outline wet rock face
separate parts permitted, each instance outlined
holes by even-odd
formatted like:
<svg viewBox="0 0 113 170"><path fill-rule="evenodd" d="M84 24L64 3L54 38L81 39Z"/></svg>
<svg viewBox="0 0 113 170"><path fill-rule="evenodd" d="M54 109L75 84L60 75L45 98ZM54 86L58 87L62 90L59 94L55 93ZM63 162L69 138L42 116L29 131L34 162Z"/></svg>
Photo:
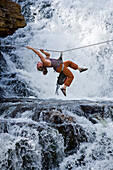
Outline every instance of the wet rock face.
<svg viewBox="0 0 113 170"><path fill-rule="evenodd" d="M36 109L34 114L33 115L32 119L36 121L44 121L50 124L51 124L52 127L58 130L59 133L62 134L64 140L65 152L66 155L69 155L74 153L79 149L80 143L88 141L87 140L87 135L81 126L77 124L75 118L71 116L65 115L62 110L62 109L54 107L49 107L51 108L41 108Z"/></svg>
<svg viewBox="0 0 113 170"><path fill-rule="evenodd" d="M26 122L13 122L4 121L0 120L0 136L2 139L1 138L0 149L3 142L5 145L8 141L7 147L4 152L1 148L2 151L0 163L0 169L11 169L18 169L25 170L23 169L35 170L40 169L38 170L44 169L42 170L52 169L52 167L58 166L58 164L62 161L64 154L63 147L62 149L63 143L63 139L62 137L57 131L46 125L40 124L27 123L26 125ZM16 131L13 130L16 129ZM13 137L14 134L14 139Z"/></svg>
<svg viewBox="0 0 113 170"><path fill-rule="evenodd" d="M3 98L6 94L8 91L9 95L13 95L11 94L16 95L17 93L17 95L22 97L25 96L29 96L33 95L32 91L31 90L27 90L26 85L26 83L20 79L19 78L17 74L15 73L9 73L9 75L7 70L7 73L4 73L0 74L0 78L2 86L0 88L0 98ZM5 64L5 61L4 62Z"/></svg>
<svg viewBox="0 0 113 170"><path fill-rule="evenodd" d="M108 106L99 104L97 105L86 105L82 104L84 105L80 105L80 108L83 112L85 117L87 118L94 124L98 123L98 121L103 120L105 120L103 119L110 117L113 121L112 109L113 111L113 106Z"/></svg>
<svg viewBox="0 0 113 170"><path fill-rule="evenodd" d="M13 106L9 107L8 106L8 111L6 115L5 114L5 119L10 118L16 118L16 119L23 115L26 112L30 112L32 113L30 116L31 119L36 122L45 122L51 127L55 130L57 130L58 133L62 135L64 142L65 150L64 148L65 155L69 155L75 153L79 148L81 143L86 142L87 142L88 138L87 140L88 135L78 123L77 125L75 118L72 116L71 116L64 114L62 109L58 107L47 107L47 105L42 104L41 106L37 105L37 103L33 104L30 104L30 106L25 104L26 105L21 105L21 104L14 107ZM1 113L3 113L5 112L4 107L1 109ZM48 157L47 156L43 156L46 157ZM11 112L10 110L11 108ZM45 155L45 153L43 154Z"/></svg>
<svg viewBox="0 0 113 170"><path fill-rule="evenodd" d="M4 67L7 68L7 63L5 59L4 58L4 57L0 51L0 75L2 71L3 73L4 71Z"/></svg>
<svg viewBox="0 0 113 170"><path fill-rule="evenodd" d="M76 166L85 166L87 157L87 144L91 145L96 142L96 131L94 131L95 127L91 129L91 124L99 123L98 121L102 123L103 127L106 122L101 122L105 118L109 118L113 121L113 103L98 103L71 101L41 100L26 98L13 98L8 99L2 98L0 101L1 105L0 110L0 150L2 157L0 161L0 169L8 169L10 166L10 169L26 169L41 169L45 170L50 169L59 169L59 165L63 160L65 158L74 154L74 160L76 156L78 158L74 161ZM91 155L89 151L89 153L93 160L100 160L107 151L104 151L106 140L108 140L106 146L110 147L109 146L110 140L104 132L102 135L102 139L97 146L99 153L103 153L98 158L98 152L93 149ZM66 169L70 169L69 166L69 162L67 161ZM112 154L111 150L107 150ZM86 124L84 125L84 119ZM101 148L100 144L103 146ZM80 153L78 156L78 151ZM16 165L15 160L17 160ZM88 126L85 125L88 123ZM82 117L82 119L79 118ZM80 122L83 121L83 123Z"/></svg>
<svg viewBox="0 0 113 170"><path fill-rule="evenodd" d="M12 35L18 28L22 28L22 27L26 26L26 23L24 18L22 14L21 13L21 9L20 5L16 4L18 3L13 2L10 0L1 0L0 3L0 37L5 37L9 35Z"/></svg>

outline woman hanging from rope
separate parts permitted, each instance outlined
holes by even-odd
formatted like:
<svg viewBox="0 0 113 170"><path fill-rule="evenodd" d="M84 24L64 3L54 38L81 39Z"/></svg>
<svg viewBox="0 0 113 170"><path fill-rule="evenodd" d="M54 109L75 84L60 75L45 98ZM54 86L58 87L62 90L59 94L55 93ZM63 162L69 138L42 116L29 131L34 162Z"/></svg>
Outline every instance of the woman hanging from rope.
<svg viewBox="0 0 113 170"><path fill-rule="evenodd" d="M42 49L40 49L41 52L47 56L45 57L39 52L33 48L29 46L27 46L27 48L33 51L37 54L41 61L42 62L38 62L37 65L37 69L38 71L42 71L45 76L47 73L47 67L53 67L56 72L61 73L62 70L63 72L63 74L67 77L62 88L61 89L61 90L66 97L66 89L67 85L69 87L71 84L74 78L73 74L72 73L68 68L69 67L75 70L79 70L80 73L87 70L89 68L84 68L78 67L78 65L69 60L62 63L62 61L58 62L60 61L58 59L54 59L50 58L50 54L47 52L46 52ZM64 65L63 70L62 69L62 65Z"/></svg>

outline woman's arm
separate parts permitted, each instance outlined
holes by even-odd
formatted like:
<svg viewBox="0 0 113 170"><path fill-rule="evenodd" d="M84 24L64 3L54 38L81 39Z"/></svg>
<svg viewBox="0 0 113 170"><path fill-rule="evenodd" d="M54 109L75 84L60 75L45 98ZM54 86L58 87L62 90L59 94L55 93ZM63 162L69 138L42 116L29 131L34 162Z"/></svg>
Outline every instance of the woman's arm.
<svg viewBox="0 0 113 170"><path fill-rule="evenodd" d="M41 52L46 55L46 59L47 59L51 56L50 55L47 51L46 53L43 49L40 49Z"/></svg>
<svg viewBox="0 0 113 170"><path fill-rule="evenodd" d="M46 61L46 60L42 54L33 48L29 46L27 46L27 48L35 52L39 57L44 64Z"/></svg>

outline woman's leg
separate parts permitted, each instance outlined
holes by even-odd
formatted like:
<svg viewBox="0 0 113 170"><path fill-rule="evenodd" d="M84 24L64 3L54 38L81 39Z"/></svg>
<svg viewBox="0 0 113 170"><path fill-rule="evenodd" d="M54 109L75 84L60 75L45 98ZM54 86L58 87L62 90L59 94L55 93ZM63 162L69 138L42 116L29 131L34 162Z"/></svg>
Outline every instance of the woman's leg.
<svg viewBox="0 0 113 170"><path fill-rule="evenodd" d="M74 77L71 71L64 65L63 73L67 76L67 77L64 83L65 87L68 86L68 88L71 84L74 78ZM60 73L62 69L62 64L58 67L57 72L59 72Z"/></svg>
<svg viewBox="0 0 113 170"><path fill-rule="evenodd" d="M61 89L62 91L65 96L66 96L66 89L67 85L69 87L71 84L74 78L73 74L72 73L67 67L69 67L75 70L77 70L77 69L81 72L87 70L87 68L83 69L83 68L78 67L78 65L68 60L68 61L63 62L64 66L63 72L67 77L64 83L63 89L62 87ZM59 73L62 71L62 64L60 64L60 65L57 69L56 71Z"/></svg>
<svg viewBox="0 0 113 170"><path fill-rule="evenodd" d="M68 61L63 62L63 64L67 67L69 67L75 70L77 70L79 68L78 65L73 62L68 60Z"/></svg>
<svg viewBox="0 0 113 170"><path fill-rule="evenodd" d="M73 62L69 60L67 61L65 61L64 64L66 67L69 67L75 70L79 70L80 72L80 73L87 70L89 68L84 68L78 67L78 65Z"/></svg>
<svg viewBox="0 0 113 170"><path fill-rule="evenodd" d="M64 85L69 87L71 84L74 78L74 76L70 70L64 65L63 74L65 74L67 77L64 83Z"/></svg>
<svg viewBox="0 0 113 170"><path fill-rule="evenodd" d="M68 85L68 88L71 84L74 78L74 77L71 71L64 65L63 71L63 75L64 73L67 77L64 83L64 85L61 89L61 90L66 97L66 88ZM57 69L56 71L59 73L61 73L62 69L62 64L60 64L60 65Z"/></svg>

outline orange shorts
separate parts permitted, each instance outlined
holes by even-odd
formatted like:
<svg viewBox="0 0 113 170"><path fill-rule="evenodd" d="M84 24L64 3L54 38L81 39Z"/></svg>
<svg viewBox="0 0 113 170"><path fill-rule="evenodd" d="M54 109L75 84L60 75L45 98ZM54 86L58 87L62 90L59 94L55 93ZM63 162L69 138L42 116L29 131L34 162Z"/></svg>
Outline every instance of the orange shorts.
<svg viewBox="0 0 113 170"><path fill-rule="evenodd" d="M67 67L69 67L75 70L78 69L78 65L77 65L71 61L68 60L68 61L63 62L64 66L63 72L67 77L64 84L69 87L71 84L74 78L73 74L72 73ZM60 73L62 70L62 64L59 64L61 65L57 68L56 72Z"/></svg>

